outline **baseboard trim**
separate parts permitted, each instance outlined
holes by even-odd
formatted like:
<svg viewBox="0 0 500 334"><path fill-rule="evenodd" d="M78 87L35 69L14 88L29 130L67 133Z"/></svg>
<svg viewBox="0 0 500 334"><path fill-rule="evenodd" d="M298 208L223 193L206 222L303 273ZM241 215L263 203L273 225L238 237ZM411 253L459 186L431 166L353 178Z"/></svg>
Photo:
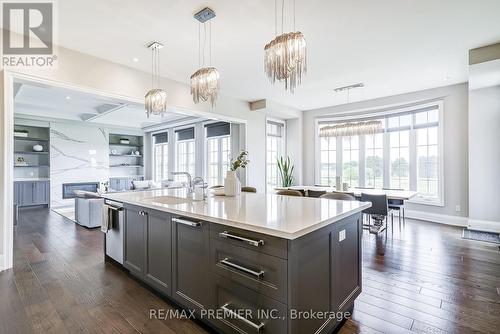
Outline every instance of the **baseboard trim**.
<svg viewBox="0 0 500 334"><path fill-rule="evenodd" d="M409 218L420 220L428 221L442 224L456 226L464 227L468 227L469 219L466 217L446 215L431 213L426 212L422 211L412 210L405 210L405 216Z"/></svg>
<svg viewBox="0 0 500 334"><path fill-rule="evenodd" d="M468 218L468 228L474 230L483 231L487 232L500 233L500 222L472 219Z"/></svg>

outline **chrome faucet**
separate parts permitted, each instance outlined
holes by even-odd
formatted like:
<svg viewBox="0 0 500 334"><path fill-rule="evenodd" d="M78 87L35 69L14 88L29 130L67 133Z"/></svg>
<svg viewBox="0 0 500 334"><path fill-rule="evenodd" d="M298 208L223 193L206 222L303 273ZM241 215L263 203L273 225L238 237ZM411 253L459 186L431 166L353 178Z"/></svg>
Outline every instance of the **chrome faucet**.
<svg viewBox="0 0 500 334"><path fill-rule="evenodd" d="M188 187L187 185L188 194L190 194L194 192L194 186L191 174L187 172L171 172L171 175L175 176L176 175L184 175L187 177L188 181Z"/></svg>
<svg viewBox="0 0 500 334"><path fill-rule="evenodd" d="M200 188L203 189L203 199L204 201L207 197L207 195L206 191L208 187L208 185L207 185L202 177L196 177L192 180L193 192L195 187L200 184L201 184Z"/></svg>

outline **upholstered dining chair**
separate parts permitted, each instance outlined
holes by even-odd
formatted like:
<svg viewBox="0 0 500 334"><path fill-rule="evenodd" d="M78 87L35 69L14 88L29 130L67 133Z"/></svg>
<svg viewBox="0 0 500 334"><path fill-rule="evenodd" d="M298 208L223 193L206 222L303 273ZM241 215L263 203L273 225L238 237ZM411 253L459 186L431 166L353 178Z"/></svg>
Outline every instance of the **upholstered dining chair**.
<svg viewBox="0 0 500 334"><path fill-rule="evenodd" d="M330 199L339 200L353 201L357 199L352 195L347 193L336 192L332 192L330 193L326 193L320 196L320 198Z"/></svg>
<svg viewBox="0 0 500 334"><path fill-rule="evenodd" d="M279 190L275 193L278 195L292 196L303 197L303 193L297 190L285 189L283 190Z"/></svg>
<svg viewBox="0 0 500 334"><path fill-rule="evenodd" d="M384 194L380 195L361 193L361 202L371 202L372 206L362 211L364 215L365 214L369 215L369 223L368 228L372 234L370 223L371 218L375 221L375 226L382 227L385 220L386 226L386 234L387 231L388 216L390 212L388 206L387 195ZM391 219L393 229L393 218L392 221ZM379 230L374 233L378 233L380 229Z"/></svg>
<svg viewBox="0 0 500 334"><path fill-rule="evenodd" d="M257 191L255 187L246 186L242 186L241 189L242 192L256 193Z"/></svg>
<svg viewBox="0 0 500 334"><path fill-rule="evenodd" d="M401 214L402 216L403 225L405 226L405 214L404 201L399 199L388 199L388 208L393 211L391 212L392 216L394 211L398 211L399 226L401 229ZM404 191L404 189L394 188L383 188L381 189L385 190Z"/></svg>

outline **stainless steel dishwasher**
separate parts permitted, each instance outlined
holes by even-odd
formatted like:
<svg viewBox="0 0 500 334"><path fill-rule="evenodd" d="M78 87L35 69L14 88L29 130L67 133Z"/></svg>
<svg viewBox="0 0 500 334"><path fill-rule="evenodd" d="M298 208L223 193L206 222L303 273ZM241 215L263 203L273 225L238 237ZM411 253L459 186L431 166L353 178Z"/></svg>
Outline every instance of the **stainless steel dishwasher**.
<svg viewBox="0 0 500 334"><path fill-rule="evenodd" d="M123 249L124 227L124 220L123 203L118 202L106 199L104 203L104 214L107 214L110 222L111 229L108 230L105 236L106 238L106 248L105 253L110 257L121 264L123 264Z"/></svg>

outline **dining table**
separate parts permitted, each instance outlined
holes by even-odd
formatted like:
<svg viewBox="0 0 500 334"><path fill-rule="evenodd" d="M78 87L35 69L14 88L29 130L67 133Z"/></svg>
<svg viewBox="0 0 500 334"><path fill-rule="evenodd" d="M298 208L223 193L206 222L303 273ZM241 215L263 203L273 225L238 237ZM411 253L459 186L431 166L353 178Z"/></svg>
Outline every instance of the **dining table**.
<svg viewBox="0 0 500 334"><path fill-rule="evenodd" d="M316 191L337 192L342 192L354 194L355 197L361 197L362 193L373 195L386 195L388 200L392 202L398 201L403 202L411 199L417 195L417 191L413 191L394 189L388 189L366 188L362 188L354 187L344 191L341 190L339 191L334 187L324 186L316 186L298 185L296 186L287 187L286 189L299 190L311 190Z"/></svg>

